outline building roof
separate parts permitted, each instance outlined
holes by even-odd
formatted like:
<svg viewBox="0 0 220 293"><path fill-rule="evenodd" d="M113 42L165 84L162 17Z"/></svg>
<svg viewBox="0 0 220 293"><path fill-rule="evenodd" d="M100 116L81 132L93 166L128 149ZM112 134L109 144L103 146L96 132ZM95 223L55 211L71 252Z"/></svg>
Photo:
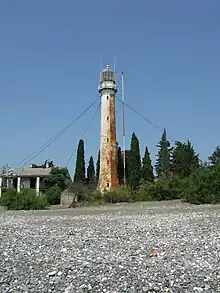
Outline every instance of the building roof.
<svg viewBox="0 0 220 293"><path fill-rule="evenodd" d="M30 168L17 168L9 169L7 173L3 174L0 175L0 176L5 177L40 177L49 176L52 168L32 168L28 167Z"/></svg>

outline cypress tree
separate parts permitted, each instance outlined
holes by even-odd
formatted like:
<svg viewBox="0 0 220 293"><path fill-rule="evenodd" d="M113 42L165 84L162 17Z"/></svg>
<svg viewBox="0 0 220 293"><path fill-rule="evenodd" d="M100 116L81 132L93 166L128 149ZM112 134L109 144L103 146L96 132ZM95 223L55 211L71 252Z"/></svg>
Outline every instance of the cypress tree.
<svg viewBox="0 0 220 293"><path fill-rule="evenodd" d="M119 182L119 183L121 186L124 182L124 171L123 158L122 154L121 149L122 148L118 147L117 152L117 171Z"/></svg>
<svg viewBox="0 0 220 293"><path fill-rule="evenodd" d="M211 156L208 158L211 164L214 165L215 165L220 162L220 146L217 146Z"/></svg>
<svg viewBox="0 0 220 293"><path fill-rule="evenodd" d="M168 142L166 134L166 130L165 128L161 138L161 139L158 145L157 144L158 150L158 152L156 164L155 166L157 174L158 177L163 176L168 176L170 173L170 152L171 152L169 140Z"/></svg>
<svg viewBox="0 0 220 293"><path fill-rule="evenodd" d="M100 151L99 149L98 156L96 166L96 178L97 184L99 180L100 166Z"/></svg>
<svg viewBox="0 0 220 293"><path fill-rule="evenodd" d="M84 145L84 141L81 139L79 142L77 152L76 164L74 178L74 183L85 183L85 162Z"/></svg>
<svg viewBox="0 0 220 293"><path fill-rule="evenodd" d="M87 170L87 180L88 184L95 183L96 180L95 175L94 161L92 155L89 160L89 162Z"/></svg>
<svg viewBox="0 0 220 293"><path fill-rule="evenodd" d="M173 174L178 176L181 178L187 177L197 169L198 169L200 164L199 157L196 153L192 145L188 140L187 143L184 143L177 141L174 148L173 147L172 156L172 162L171 169Z"/></svg>
<svg viewBox="0 0 220 293"><path fill-rule="evenodd" d="M145 152L142 162L142 179L147 182L153 182L154 180L153 167L151 161L150 154L147 147L145 148Z"/></svg>
<svg viewBox="0 0 220 293"><path fill-rule="evenodd" d="M131 145L129 155L129 184L132 189L136 189L140 183L141 177L141 160L140 153L139 142L137 137L134 132L132 135L131 141Z"/></svg>
<svg viewBox="0 0 220 293"><path fill-rule="evenodd" d="M125 150L125 170L126 178L126 182L129 183L129 171L130 173L129 160L130 150Z"/></svg>

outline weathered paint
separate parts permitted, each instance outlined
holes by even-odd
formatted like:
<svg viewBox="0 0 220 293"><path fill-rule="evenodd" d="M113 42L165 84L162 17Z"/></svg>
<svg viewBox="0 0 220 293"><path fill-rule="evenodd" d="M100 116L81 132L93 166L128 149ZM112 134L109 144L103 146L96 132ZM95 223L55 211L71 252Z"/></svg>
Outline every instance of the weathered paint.
<svg viewBox="0 0 220 293"><path fill-rule="evenodd" d="M116 140L116 130L115 107L115 95L111 93L113 92L106 89L102 94L101 99L101 131L100 154L100 168L99 183L99 187L100 191L114 189L119 187L119 183L117 173L117 163Z"/></svg>

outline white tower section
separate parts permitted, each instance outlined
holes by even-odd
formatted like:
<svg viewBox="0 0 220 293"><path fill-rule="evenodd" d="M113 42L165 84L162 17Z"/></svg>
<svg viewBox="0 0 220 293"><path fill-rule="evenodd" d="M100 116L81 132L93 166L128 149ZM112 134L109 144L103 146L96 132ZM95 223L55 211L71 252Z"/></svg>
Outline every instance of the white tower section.
<svg viewBox="0 0 220 293"><path fill-rule="evenodd" d="M117 91L117 87L116 83L115 74L107 64L106 68L101 72L100 76L100 80L99 91L101 99L101 126L100 149L100 167L99 182L98 187L101 191L113 189L119 187L119 184L117 172L117 157L116 134L116 130L115 107L115 96Z"/></svg>

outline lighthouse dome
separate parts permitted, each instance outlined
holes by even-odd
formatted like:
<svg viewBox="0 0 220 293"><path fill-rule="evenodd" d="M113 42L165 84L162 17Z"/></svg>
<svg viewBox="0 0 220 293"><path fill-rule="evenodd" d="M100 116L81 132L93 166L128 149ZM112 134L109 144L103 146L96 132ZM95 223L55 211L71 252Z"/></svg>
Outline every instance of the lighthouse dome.
<svg viewBox="0 0 220 293"><path fill-rule="evenodd" d="M111 81L115 82L115 73L114 73L109 65L106 65L106 67L101 73L100 78L100 82L105 81Z"/></svg>

